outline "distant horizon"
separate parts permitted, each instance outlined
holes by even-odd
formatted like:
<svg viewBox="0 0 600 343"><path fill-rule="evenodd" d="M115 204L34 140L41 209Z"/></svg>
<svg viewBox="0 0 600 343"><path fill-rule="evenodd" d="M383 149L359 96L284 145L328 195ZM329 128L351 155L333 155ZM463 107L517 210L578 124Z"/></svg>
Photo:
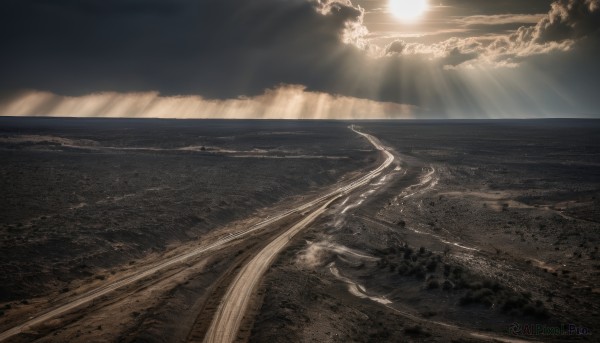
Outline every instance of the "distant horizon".
<svg viewBox="0 0 600 343"><path fill-rule="evenodd" d="M492 118L367 118L347 119L325 118L321 119L315 118L300 118L296 119L290 118L221 118L217 117L207 118L189 118L167 117L107 117L99 116L95 117L61 116L18 116L0 115L0 118L23 119L57 119L96 120L98 119L103 120L161 120L194 121L198 120L211 121L318 121L360 122L379 121L404 121L408 122L413 121L549 121L572 120L583 120L600 121L600 117L546 117L542 118L538 117Z"/></svg>

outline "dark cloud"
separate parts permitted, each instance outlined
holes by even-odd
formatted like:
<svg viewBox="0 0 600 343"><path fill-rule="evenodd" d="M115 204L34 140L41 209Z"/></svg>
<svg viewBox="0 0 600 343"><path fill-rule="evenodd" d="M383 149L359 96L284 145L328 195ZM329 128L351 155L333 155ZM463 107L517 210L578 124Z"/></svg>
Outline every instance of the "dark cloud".
<svg viewBox="0 0 600 343"><path fill-rule="evenodd" d="M0 57L0 88L5 90L34 89L53 92L63 95L79 95L97 92L158 92L162 95L199 95L205 99L227 99L260 95L283 84L300 85L310 92L317 92L418 106L419 111L433 115L455 111L477 115L493 111L540 107L546 103L557 109L569 108L572 102L584 103L581 98L565 99L556 96L564 87L555 86L553 82L578 82L562 74L582 75L589 71L584 81L589 88L598 89L593 77L597 71L582 63L598 63L591 58L582 58L580 54L597 54L597 50L583 50L591 44L597 44L598 20L598 0L559 0L536 25L520 27L516 32L488 37L453 38L433 44L393 42L377 54L365 38L364 10L346 0L59 0L5 0L0 7L0 35L3 47ZM543 3L548 11L549 1L532 1L536 10L524 11L513 0L485 2L483 14L495 15L510 2L517 13L537 13ZM477 7L481 0L447 1L452 8ZM497 66L525 65L527 69L487 70L479 67L486 64ZM543 77L526 74L542 68L548 68ZM556 59L560 60L560 68L546 67ZM457 69L468 65L477 71L462 71ZM578 58L582 64L573 65L568 62ZM597 101L589 101L589 109L597 105ZM496 20L516 21L506 16ZM505 106L509 100L514 107Z"/></svg>
<svg viewBox="0 0 600 343"><path fill-rule="evenodd" d="M451 15L463 16L466 15L491 15L511 13L528 14L534 14L546 12L553 0L505 0L483 1L479 0L475 1L471 0L442 0L440 1L430 1L435 4L439 3L452 9Z"/></svg>
<svg viewBox="0 0 600 343"><path fill-rule="evenodd" d="M498 14L496 15L478 15L462 17L455 20L454 22L460 25L469 26L479 26L484 27L492 25L494 26L520 24L520 25L527 24L536 24L544 16L541 14Z"/></svg>
<svg viewBox="0 0 600 343"><path fill-rule="evenodd" d="M203 0L146 1L136 0L10 0L2 3L0 13L0 35L3 46L0 62L0 87L7 89L18 88L33 88L55 91L66 94L82 94L94 91L137 91L158 90L166 94L201 94L213 97L231 97L261 93L264 89L280 83L297 83L309 86L325 85L339 73L344 57L358 52L355 46L344 44L340 39L349 24L360 19L362 12L348 3L298 0Z"/></svg>
<svg viewBox="0 0 600 343"><path fill-rule="evenodd" d="M543 18L536 26L534 34L536 42L543 43L554 41L560 41L568 39L578 39L587 36L596 32L600 29L600 0L560 0L552 3L552 8L546 17Z"/></svg>

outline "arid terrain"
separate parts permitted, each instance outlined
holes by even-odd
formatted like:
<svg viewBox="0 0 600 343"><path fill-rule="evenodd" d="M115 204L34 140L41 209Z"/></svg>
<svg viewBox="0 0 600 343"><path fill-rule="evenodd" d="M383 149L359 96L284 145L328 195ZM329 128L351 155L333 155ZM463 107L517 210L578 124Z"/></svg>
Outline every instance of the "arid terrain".
<svg viewBox="0 0 600 343"><path fill-rule="evenodd" d="M600 327L600 199L600 123L593 120L448 121L264 121L0 118L0 191L0 340L19 342L185 342L208 341L291 342L378 342L597 341Z"/></svg>
<svg viewBox="0 0 600 343"><path fill-rule="evenodd" d="M479 341L481 333L541 341L598 340L597 331L600 326L600 265L598 258L600 227L599 213L600 147L598 122L540 121L438 122L360 123L361 127L395 149L402 165L380 189L364 198L360 206L339 214L307 232L306 236L292 244L266 278L264 301L252 333L252 341ZM576 326L579 331L572 335L532 332L539 326L549 328Z"/></svg>

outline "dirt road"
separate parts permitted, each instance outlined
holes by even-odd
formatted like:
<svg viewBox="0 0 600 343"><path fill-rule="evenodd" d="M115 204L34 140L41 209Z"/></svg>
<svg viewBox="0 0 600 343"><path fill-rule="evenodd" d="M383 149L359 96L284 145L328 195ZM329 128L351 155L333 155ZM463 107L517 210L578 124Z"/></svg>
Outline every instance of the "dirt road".
<svg viewBox="0 0 600 343"><path fill-rule="evenodd" d="M275 258L287 244L291 238L311 223L326 210L330 204L344 194L370 182L394 161L394 155L389 152L372 136L356 131L352 126L352 130L363 136L377 149L383 152L386 158L379 167L356 181L331 193L322 199L329 199L320 207L307 214L305 218L281 234L261 251L248 263L243 267L229 287L214 317L203 342L210 343L217 342L222 343L235 341L243 318L247 310L251 297L263 276L270 266Z"/></svg>
<svg viewBox="0 0 600 343"><path fill-rule="evenodd" d="M231 342L235 339L242 320L245 314L252 295L263 275L268 269L277 255L287 244L292 237L312 222L327 209L328 205L338 198L333 198L317 209L309 214L302 220L283 233L262 250L250 262L245 265L234 280L224 297L224 301L219 308L205 338L205 342Z"/></svg>
<svg viewBox="0 0 600 343"><path fill-rule="evenodd" d="M290 210L284 211L245 229L228 235L208 244L197 247L154 264L132 274L82 294L64 303L32 317L20 324L0 333L0 342L26 331L49 320L85 305L101 297L126 286L145 279L159 272L186 262L201 255L220 248L235 240L243 238L253 233L288 217L293 214L301 213L319 205L326 201L328 203L339 196L366 184L378 175L393 162L394 156L386 150L373 136L356 131L353 126L352 130L366 138L379 150L385 152L386 160L377 168L358 179ZM297 227L300 229L309 223L306 219L315 218L325 209L321 206L309 213L306 218L284 234ZM304 226L297 226L302 222Z"/></svg>

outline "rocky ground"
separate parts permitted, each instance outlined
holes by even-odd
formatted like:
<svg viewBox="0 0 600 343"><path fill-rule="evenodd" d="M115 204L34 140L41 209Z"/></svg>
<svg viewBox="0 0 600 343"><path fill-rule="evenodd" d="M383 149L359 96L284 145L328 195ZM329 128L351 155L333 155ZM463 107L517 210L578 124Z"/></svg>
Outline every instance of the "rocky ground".
<svg viewBox="0 0 600 343"><path fill-rule="evenodd" d="M414 121L354 123L393 149L398 161L390 175L378 179L356 195L340 198L319 221L294 238L267 274L240 334L240 342L376 342L597 341L600 313L599 293L600 185L600 125L595 121L550 120L544 121ZM125 274L217 232L247 227L256 213L265 219L269 210L278 211L372 168L378 162L377 152L343 122L104 120L28 119L2 118L0 128L1 185L0 221L0 325L9 326L41 305L48 306ZM268 242L266 232L155 276L152 282L136 284L18 337L14 341L112 341L143 342L199 341L231 278L239 267ZM278 225L284 228L299 218Z"/></svg>
<svg viewBox="0 0 600 343"><path fill-rule="evenodd" d="M0 301L6 314L30 298L76 288L80 283L105 280L121 265L135 264L136 260L192 240L197 240L213 229L249 216L257 210L333 183L346 174L368 166L374 161L375 155L364 150L370 146L341 123L298 123L270 121L234 123L230 121L141 120L0 118L0 188L3 192L0 200Z"/></svg>
<svg viewBox="0 0 600 343"><path fill-rule="evenodd" d="M597 256L600 234L598 216L600 189L600 144L596 139L600 131L597 122L546 121L442 123L405 122L392 124L360 123L363 128L399 153L402 164L393 177L363 199L361 205L342 214L343 210L296 241L266 278L264 303L256 321L251 341L373 341L432 341L449 342L490 340L495 337L549 341L595 341L600 323L600 263ZM573 335L547 331L571 327ZM531 331L533 327L546 327L546 332Z"/></svg>

